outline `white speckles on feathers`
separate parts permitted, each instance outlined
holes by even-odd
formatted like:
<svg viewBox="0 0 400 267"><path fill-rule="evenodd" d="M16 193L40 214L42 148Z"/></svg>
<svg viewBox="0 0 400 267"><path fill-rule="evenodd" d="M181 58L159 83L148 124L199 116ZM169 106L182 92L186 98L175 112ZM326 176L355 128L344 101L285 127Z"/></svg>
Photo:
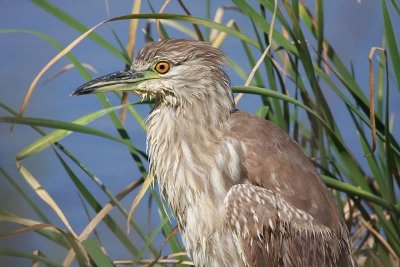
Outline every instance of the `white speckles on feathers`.
<svg viewBox="0 0 400 267"><path fill-rule="evenodd" d="M261 245L274 261L270 266L341 266L340 251L349 249L342 240L343 236L339 236L326 226L315 223L312 215L305 212L294 207L288 203L279 195L267 189L248 184L239 184L232 187L228 193L224 203L226 207L229 226L233 231L239 241L248 243L248 250L244 252L248 261L257 247L257 241ZM253 202L247 198L248 192L253 192L254 196L257 201ZM298 245L305 241L310 247L306 248ZM244 228L248 229L250 233L242 232ZM311 249L313 251L303 252L307 249ZM236 210L240 210L242 212L237 214ZM249 236L246 241L245 236ZM299 249L303 250L301 252L297 251ZM350 264L347 260L345 264Z"/></svg>

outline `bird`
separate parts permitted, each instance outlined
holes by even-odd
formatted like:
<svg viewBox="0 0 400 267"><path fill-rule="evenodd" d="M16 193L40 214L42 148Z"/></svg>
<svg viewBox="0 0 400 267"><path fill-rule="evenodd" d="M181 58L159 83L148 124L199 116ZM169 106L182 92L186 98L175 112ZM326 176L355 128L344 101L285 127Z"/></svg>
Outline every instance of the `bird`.
<svg viewBox="0 0 400 267"><path fill-rule="evenodd" d="M284 131L271 122L236 108L230 80L225 71L227 57L222 51L205 42L186 39L166 39L149 43L139 50L130 69L102 76L84 84L74 91L72 95L112 92L126 92L133 93L145 99L154 99L154 106L147 119L147 143L150 170L155 174L162 197L168 202L176 218L184 246L194 265L199 267L240 266L255 267L272 266L353 266L349 232L330 192L319 176L317 169L298 144Z"/></svg>

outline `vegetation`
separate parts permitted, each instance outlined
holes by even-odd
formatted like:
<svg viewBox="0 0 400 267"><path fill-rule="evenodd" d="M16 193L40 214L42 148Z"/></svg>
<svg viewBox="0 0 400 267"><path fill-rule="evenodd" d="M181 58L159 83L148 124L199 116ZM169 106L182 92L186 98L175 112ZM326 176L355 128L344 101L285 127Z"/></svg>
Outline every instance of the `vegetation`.
<svg viewBox="0 0 400 267"><path fill-rule="evenodd" d="M87 66L69 52L86 37L129 65L135 48L140 46L136 39L144 33L146 40L174 37L171 32L206 41L219 48L224 42L238 42L253 71L247 74L242 64L231 59L229 63L236 74L243 79L244 86L234 86L238 101L242 93L258 95L261 100L257 115L272 121L284 129L301 144L319 169L326 184L333 189L338 204L342 210L351 233L355 258L360 266L400 266L400 172L400 156L399 135L392 132L393 127L390 100L400 96L400 58L398 41L400 34L392 23L400 18L400 9L396 1L380 0L384 29L381 48L371 48L370 61L370 91L363 90L356 78L348 60L341 59L324 34L324 1L316 0L308 6L305 1L290 0L259 0L251 4L244 0L232 0L231 7L220 7L213 17L210 0L204 2L205 18L192 17L182 1L178 1L182 8L181 14L167 14L162 11L149 14L141 13L141 5L153 3L136 0L132 3L132 14L107 20L130 20L130 35L126 45L113 30L118 46L94 32L100 25L90 29L58 7L46 0L32 0L36 6L83 34L66 48L42 33L25 30L0 29L0 34L23 32L33 34L54 46L61 51L34 79L19 110L0 101L4 116L0 116L0 122L11 125L20 124L35 130L40 137L15 155L16 163L20 176L10 175L11 171L0 165L1 182L11 184L21 199L28 202L35 215L27 217L16 210L5 208L0 210L0 224L14 227L12 231L1 231L0 238L7 241L34 232L63 253L64 259L55 259L40 246L34 251L25 251L23 245L0 247L0 255L31 259L35 267L40 262L49 266L67 266L77 263L81 266L152 265L157 266L171 264L190 265L190 261L185 255L174 221L169 219L170 211L164 208L156 188L151 187L152 176L147 174L147 154L135 145L132 136L123 124L129 121L137 121L136 127L145 131L144 119L137 109L140 105L153 105L149 102L129 103L126 95L118 94L111 96L120 99L121 105L115 106L103 95L96 95L103 109L85 115L71 122L58 120L50 114L44 118L25 117L23 113L38 82L47 71L60 57L65 55L86 81L92 79ZM116 195L108 188L97 171L89 168L64 142L65 137L82 133L98 137L125 147L141 175ZM43 181L27 168L25 161L29 158L33 163L43 149L52 149L53 155L59 162L60 170L68 176L82 200L80 208L87 213L86 226L81 230L70 224L56 197L43 185ZM150 231L129 213L129 201L123 201L133 190L137 196L134 209L139 202L155 222ZM86 125L106 115L116 131L112 133ZM252 25L252 29L244 29L239 21L231 19L221 24L221 16L229 17L231 12L241 12ZM348 113L346 119L335 117L335 108L327 98L327 94L334 94ZM107 252L115 246L126 252L126 259L115 258ZM138 31L138 19L149 20L145 33ZM351 143L346 137L354 128L360 144ZM365 159L359 159L353 155L356 146L362 147ZM105 242L102 225L113 235L112 241ZM99 189L107 196L107 201L101 201L98 196ZM351 127L344 129L341 125L344 120L350 121ZM123 220L127 221L131 232L129 237ZM164 240L161 244L155 240L160 237ZM88 183L95 184L97 188L89 187Z"/></svg>

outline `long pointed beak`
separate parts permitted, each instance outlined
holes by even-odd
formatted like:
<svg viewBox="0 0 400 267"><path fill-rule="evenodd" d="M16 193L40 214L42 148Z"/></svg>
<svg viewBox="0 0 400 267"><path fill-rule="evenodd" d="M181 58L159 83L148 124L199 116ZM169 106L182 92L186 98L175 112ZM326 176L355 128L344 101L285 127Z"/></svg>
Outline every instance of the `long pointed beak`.
<svg viewBox="0 0 400 267"><path fill-rule="evenodd" d="M97 78L82 85L74 91L71 95L80 95L97 93L114 92L119 92L123 91L130 92L135 92L135 91L140 83L146 80L160 78L155 72L149 70L147 71L137 71L127 70L129 71L116 72L103 76Z"/></svg>

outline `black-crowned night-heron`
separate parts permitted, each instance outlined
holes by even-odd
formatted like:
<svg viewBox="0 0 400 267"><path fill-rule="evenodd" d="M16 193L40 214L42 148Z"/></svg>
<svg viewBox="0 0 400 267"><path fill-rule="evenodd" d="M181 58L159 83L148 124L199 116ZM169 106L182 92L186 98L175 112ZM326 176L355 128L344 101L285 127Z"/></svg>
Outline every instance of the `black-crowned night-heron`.
<svg viewBox="0 0 400 267"><path fill-rule="evenodd" d="M223 69L224 57L222 52L205 43L191 40L171 39L152 43L141 49L129 70L100 77L79 87L73 94L78 95L93 93L122 91L136 93L144 98L155 97L155 106L148 118L148 143L150 166L157 178L162 193L168 200L177 219L186 250L196 266L352 266L348 232L330 192L321 180L315 168L299 146L283 131L270 122L241 111L236 110L229 80Z"/></svg>

